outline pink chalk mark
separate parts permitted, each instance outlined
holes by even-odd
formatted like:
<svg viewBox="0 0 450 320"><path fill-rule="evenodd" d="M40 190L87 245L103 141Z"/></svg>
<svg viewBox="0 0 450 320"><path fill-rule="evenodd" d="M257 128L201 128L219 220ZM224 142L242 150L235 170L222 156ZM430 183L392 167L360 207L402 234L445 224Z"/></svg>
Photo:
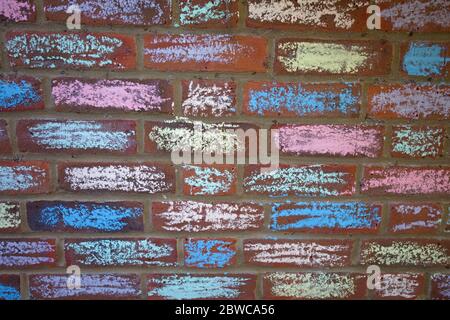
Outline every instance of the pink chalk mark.
<svg viewBox="0 0 450 320"><path fill-rule="evenodd" d="M69 80L67 81L59 81L53 84L52 92L56 105L63 104L78 106L90 106L96 108L112 108L133 111L161 111L164 103L170 99L161 97L160 89L157 84L146 84L133 81L119 80L100 80L96 82L82 82L78 80Z"/></svg>
<svg viewBox="0 0 450 320"><path fill-rule="evenodd" d="M28 20L31 13L34 12L34 5L28 1L20 0L0 0L0 16L4 16L9 20L17 22L24 21Z"/></svg>
<svg viewBox="0 0 450 320"><path fill-rule="evenodd" d="M358 156L377 157L382 149L382 141L381 128L358 126L320 125L309 125L299 126L293 125L291 126L284 126L279 129L280 148L284 152L299 154L320 155L353 156Z"/></svg>
<svg viewBox="0 0 450 320"><path fill-rule="evenodd" d="M371 168L367 170L365 175L366 177L362 185L363 192L372 191L384 191L385 193L398 194L450 194L450 169L433 169L413 168L397 167L395 168Z"/></svg>

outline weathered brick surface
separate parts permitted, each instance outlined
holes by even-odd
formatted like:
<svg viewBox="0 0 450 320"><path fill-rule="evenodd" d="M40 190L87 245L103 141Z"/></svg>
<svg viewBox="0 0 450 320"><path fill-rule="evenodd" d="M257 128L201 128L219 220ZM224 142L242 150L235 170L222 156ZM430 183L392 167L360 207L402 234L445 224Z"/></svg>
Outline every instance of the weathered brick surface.
<svg viewBox="0 0 450 320"><path fill-rule="evenodd" d="M435 127L425 126L421 127L417 126L397 126L393 128L391 152L391 155L395 157L416 158L428 158L426 157L434 158L443 156L445 136L446 132L444 127Z"/></svg>
<svg viewBox="0 0 450 320"><path fill-rule="evenodd" d="M450 45L445 43L417 42L409 42L411 43L406 43L401 46L401 71L406 75L412 76L433 77L448 77L450 70L450 65L448 62L448 57L450 49Z"/></svg>
<svg viewBox="0 0 450 320"><path fill-rule="evenodd" d="M450 4L448 0L124 0L0 0L0 299L115 299L184 300L207 299L372 299L449 300L450 170L450 63ZM66 271L71 264L81 266L81 290L69 290L67 280L74 280ZM375 265L381 267L381 287L372 287L374 279L367 267ZM372 4L381 7L381 30L370 30L370 22L376 22ZM80 29L69 28L76 19L68 8L80 9Z"/></svg>
<svg viewBox="0 0 450 320"><path fill-rule="evenodd" d="M212 196L233 195L236 191L236 182L237 176L236 167L232 165L218 165L212 166L200 165L196 166L192 165L183 167L182 171L183 183L183 193L187 195L195 195L199 196L203 195Z"/></svg>
<svg viewBox="0 0 450 320"><path fill-rule="evenodd" d="M287 154L304 155L304 156L363 157L375 158L380 156L383 148L383 128L374 126L359 126L337 125L278 125L271 128L278 130L278 135L280 151Z"/></svg>
<svg viewBox="0 0 450 320"><path fill-rule="evenodd" d="M355 190L355 167L351 166L325 165L297 166L280 165L279 169L267 170L261 171L262 166L253 165L245 167L244 180L244 192L251 194L256 194L280 197L285 196L349 196L353 194Z"/></svg>
<svg viewBox="0 0 450 320"><path fill-rule="evenodd" d="M303 300L308 299L362 299L366 296L365 277L359 274L321 272L313 273L287 273L275 272L264 275L263 283L265 299L288 299L290 300L299 299Z"/></svg>
<svg viewBox="0 0 450 320"><path fill-rule="evenodd" d="M375 288L374 293L377 298L384 299L392 299L396 300L401 299L416 299L421 296L424 292L424 278L423 274L394 274L386 273L381 275L380 284L379 283L380 288Z"/></svg>
<svg viewBox="0 0 450 320"><path fill-rule="evenodd" d="M19 275L15 275L3 274L5 275L0 275L0 300L20 300L21 298L20 285L20 277Z"/></svg>
<svg viewBox="0 0 450 320"><path fill-rule="evenodd" d="M10 154L12 150L9 136L8 131L8 126L5 120L0 120L0 154Z"/></svg>
<svg viewBox="0 0 450 320"><path fill-rule="evenodd" d="M0 241L0 268L5 269L30 268L45 267L51 267L56 265L56 249L55 240L37 239L2 239Z"/></svg>
<svg viewBox="0 0 450 320"><path fill-rule="evenodd" d="M159 274L150 274L148 277L148 298L151 300L161 300L165 299L176 300L201 300L244 299L249 300L255 298L256 280L256 276L251 274Z"/></svg>
<svg viewBox="0 0 450 320"><path fill-rule="evenodd" d="M410 234L419 233L436 233L442 221L443 213L443 209L439 204L413 203L405 203L401 204L390 205L390 231L394 233L406 233Z"/></svg>
<svg viewBox="0 0 450 320"><path fill-rule="evenodd" d="M65 256L68 265L90 266L94 267L115 266L174 266L177 260L176 239L158 239L148 238L144 239L108 238L102 239L74 239L66 240L64 244Z"/></svg>
<svg viewBox="0 0 450 320"><path fill-rule="evenodd" d="M236 83L228 81L194 80L184 80L182 83L182 107L184 116L207 117L217 117L228 116L236 114Z"/></svg>
<svg viewBox="0 0 450 320"><path fill-rule="evenodd" d="M6 36L6 41L5 45L10 64L13 67L43 68L50 69L60 68L77 69L106 69L119 70L134 69L136 65L136 47L134 38L126 35L107 33L78 33L36 32L9 32Z"/></svg>
<svg viewBox="0 0 450 320"><path fill-rule="evenodd" d="M66 152L70 154L77 153L90 153L135 154L137 149L136 140L136 123L133 121L94 121L72 120L22 120L17 123L17 135L19 150L23 152L41 153L46 152Z"/></svg>
<svg viewBox="0 0 450 320"><path fill-rule="evenodd" d="M41 84L40 80L30 77L20 77L9 75L0 75L0 86L2 90L0 90L0 112L19 111L30 111L44 108L44 102L42 92Z"/></svg>
<svg viewBox="0 0 450 320"><path fill-rule="evenodd" d="M203 28L221 28L225 27L228 28L235 27L238 21L239 16L238 7L238 0L227 0L223 1L215 0L184 0L179 2L180 17L180 23L182 26Z"/></svg>
<svg viewBox="0 0 450 320"><path fill-rule="evenodd" d="M339 118L354 117L358 115L360 107L361 92L361 88L358 84L350 83L343 84L339 83L327 84L291 83L255 82L248 82L245 84L243 113L250 115L257 115L271 117L295 117L299 116L306 117L335 117Z"/></svg>
<svg viewBox="0 0 450 320"><path fill-rule="evenodd" d="M274 67L277 74L312 75L347 75L376 76L387 75L390 69L390 65L392 58L392 48L390 44L382 41L377 42L371 41L320 41L308 39L285 38L276 42L276 55Z"/></svg>
<svg viewBox="0 0 450 320"><path fill-rule="evenodd" d="M3 0L0 9L0 21L13 22L18 22L16 23L25 22L31 22L36 20L36 8L34 4L34 1L30 0Z"/></svg>
<svg viewBox="0 0 450 320"><path fill-rule="evenodd" d="M450 168L446 167L408 167L404 166L400 167L390 166L392 167L365 167L362 182L362 192L367 194L378 195L450 195Z"/></svg>
<svg viewBox="0 0 450 320"><path fill-rule="evenodd" d="M140 0L134 1L122 1L118 0L106 1L84 0L69 1L70 5L75 5L81 10L81 20L83 24L96 25L129 25L140 26L163 25L169 24L171 19L170 15L171 11L170 0L156 0L144 1ZM66 21L68 15L66 11L69 5L67 0L44 0L44 10L46 14L46 19L54 21Z"/></svg>
<svg viewBox="0 0 450 320"><path fill-rule="evenodd" d="M77 164L63 163L59 165L59 182L61 187L67 191L90 192L99 192L103 191L114 192L125 192L144 193L151 194L165 192L173 192L174 188L174 169L170 165L143 163L129 163L125 164L115 163L91 163Z"/></svg>
<svg viewBox="0 0 450 320"><path fill-rule="evenodd" d="M54 299L79 299L83 300L98 299L104 300L115 299L135 299L139 298L141 293L139 276L134 274L82 274L80 280L82 285L80 289L69 289L67 285L69 279L67 275L49 274L35 274L29 276L30 298L35 300Z"/></svg>
<svg viewBox="0 0 450 320"><path fill-rule="evenodd" d="M57 109L61 111L106 112L104 111L131 112L172 113L173 109L173 91L172 86L167 80L123 80L117 79L113 80L99 79L58 78L52 82L52 96Z"/></svg>
<svg viewBox="0 0 450 320"><path fill-rule="evenodd" d="M264 221L264 215L263 206L250 203L227 203L223 202L217 203L207 203L191 201L168 201L166 202L153 202L152 208L153 220L153 226L158 230L172 232L211 232L228 231L232 232L257 230L262 228Z"/></svg>
<svg viewBox="0 0 450 320"><path fill-rule="evenodd" d="M267 40L263 38L259 37L236 35L180 34L182 35L170 34L151 34L144 37L144 63L147 68L152 69L166 71L198 71L235 72L266 72L267 46Z"/></svg>
<svg viewBox="0 0 450 320"><path fill-rule="evenodd" d="M18 202L14 202L2 201L0 204L0 233L15 232L19 232L22 220L20 214L20 205Z"/></svg>
<svg viewBox="0 0 450 320"><path fill-rule="evenodd" d="M43 201L42 201L27 202L27 219L28 225L32 231L72 232L118 232L143 231L143 204L136 202L108 202L104 203L84 202Z"/></svg>
<svg viewBox="0 0 450 320"><path fill-rule="evenodd" d="M281 266L304 267L317 267L322 268L337 267L341 267L350 265L350 257L352 246L350 242L346 241L311 241L289 240L263 240L251 239L244 241L244 251L245 261L250 264L274 267Z"/></svg>
<svg viewBox="0 0 450 320"><path fill-rule="evenodd" d="M49 192L50 188L49 166L47 162L37 161L0 161L0 194L18 195L19 194L36 194Z"/></svg>
<svg viewBox="0 0 450 320"><path fill-rule="evenodd" d="M450 88L448 85L410 84L393 84L389 85L377 85L368 87L369 117L379 119L448 119L450 116Z"/></svg>

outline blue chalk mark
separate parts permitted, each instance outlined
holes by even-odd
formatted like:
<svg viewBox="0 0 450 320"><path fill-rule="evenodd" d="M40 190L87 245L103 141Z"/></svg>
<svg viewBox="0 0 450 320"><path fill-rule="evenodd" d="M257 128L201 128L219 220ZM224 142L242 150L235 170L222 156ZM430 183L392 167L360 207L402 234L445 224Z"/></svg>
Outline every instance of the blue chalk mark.
<svg viewBox="0 0 450 320"><path fill-rule="evenodd" d="M313 113L338 112L345 114L358 112L357 104L360 98L359 95L355 95L352 90L355 84L346 83L347 87L339 92L335 92L331 90L312 91L305 88L300 84L287 84L282 87L273 86L265 84L262 89L256 90L250 90L249 95L249 111L256 112L262 116L266 111L279 112L285 109L290 112L294 112L300 116L304 116Z"/></svg>
<svg viewBox="0 0 450 320"><path fill-rule="evenodd" d="M134 136L134 132L105 130L103 124L90 121L69 121L65 122L50 122L37 124L29 128L29 131L32 135L34 141L39 144L54 149L88 149L125 150L129 145L129 138Z"/></svg>
<svg viewBox="0 0 450 320"><path fill-rule="evenodd" d="M39 94L33 86L33 85L25 80L17 81L19 82L0 79L0 109L10 109L19 106L29 106L38 102L42 99Z"/></svg>
<svg viewBox="0 0 450 320"><path fill-rule="evenodd" d="M39 168L31 166L16 166L12 167L4 166L0 168L0 191L14 191L25 190L34 187L38 185L39 178L33 177L33 173L41 176L45 176L46 172Z"/></svg>
<svg viewBox="0 0 450 320"><path fill-rule="evenodd" d="M232 245L232 242L220 240L191 240L185 244L185 251L187 255L186 260L186 264L200 268L205 268L216 267L221 268L226 266L236 254L234 250L230 249L228 246Z"/></svg>
<svg viewBox="0 0 450 320"><path fill-rule="evenodd" d="M199 195L213 195L222 192L227 192L230 188L233 182L234 177L232 172L227 170L221 171L215 168L204 167L194 166L187 166L187 168L195 170L195 175L186 179L185 178L185 183L191 187L191 188L196 187L201 189L194 194Z"/></svg>
<svg viewBox="0 0 450 320"><path fill-rule="evenodd" d="M285 204L281 203L277 203L272 206L272 217L271 230L284 231L294 229L334 228L352 229L367 228L377 225L381 222L381 211L379 207L375 207L365 203L357 202L331 203L329 202L300 202L292 204L296 207L282 209L279 208ZM295 222L285 223L279 221L286 218L295 218Z"/></svg>
<svg viewBox="0 0 450 320"><path fill-rule="evenodd" d="M17 288L10 286L2 284L0 284L0 300L19 300L21 299L21 295Z"/></svg>
<svg viewBox="0 0 450 320"><path fill-rule="evenodd" d="M424 43L420 42L421 43L412 43L404 57L403 64L403 68L409 75L416 76L427 76L440 75L442 71L445 67L449 59L449 57L445 55L446 51L445 45Z"/></svg>
<svg viewBox="0 0 450 320"><path fill-rule="evenodd" d="M126 219L130 219L142 217L143 213L142 208L133 208L104 204L88 204L78 203L74 205L56 204L50 204L44 207L39 212L33 212L33 218L36 222L36 229L52 230L61 225L78 230L91 229L108 232L123 230L127 225Z"/></svg>
<svg viewBox="0 0 450 320"><path fill-rule="evenodd" d="M240 292L239 288L245 285L247 278L221 276L177 275L168 275L158 279L151 279L150 282L161 286L150 289L147 296L159 296L168 299L178 300L195 299L209 299L224 298L231 299L239 297Z"/></svg>
<svg viewBox="0 0 450 320"><path fill-rule="evenodd" d="M220 10L219 7L225 3L226 6L230 6L231 0L215 0L209 1L201 5L194 5L191 0L186 0L188 1L181 2L180 21L182 25L205 23L209 21L215 20L230 19L234 14L226 10Z"/></svg>

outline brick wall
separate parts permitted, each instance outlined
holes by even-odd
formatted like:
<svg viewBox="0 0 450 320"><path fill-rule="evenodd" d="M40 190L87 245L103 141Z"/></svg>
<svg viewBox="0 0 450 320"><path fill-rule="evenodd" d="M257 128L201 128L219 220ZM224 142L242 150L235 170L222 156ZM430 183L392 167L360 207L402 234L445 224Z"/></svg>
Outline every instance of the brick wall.
<svg viewBox="0 0 450 320"><path fill-rule="evenodd" d="M450 111L449 62L450 2L443 0L365 1L314 1L301 5L292 0L179 0L138 0L123 2L116 0L2 0L0 7L1 76L0 89L0 299L116 298L135 299L354 299L449 299L450 277L448 272L450 188ZM281 164L278 169L260 171L261 166L234 164L173 165L170 154L180 139L195 146L191 127L199 123L208 128L275 128L279 130ZM366 25L368 4L377 2L382 10L382 30L368 31ZM82 30L66 30L67 5L76 4L82 9ZM72 264L82 268L82 289L68 290L66 268ZM381 289L369 290L366 285L367 266L378 265L382 270Z"/></svg>

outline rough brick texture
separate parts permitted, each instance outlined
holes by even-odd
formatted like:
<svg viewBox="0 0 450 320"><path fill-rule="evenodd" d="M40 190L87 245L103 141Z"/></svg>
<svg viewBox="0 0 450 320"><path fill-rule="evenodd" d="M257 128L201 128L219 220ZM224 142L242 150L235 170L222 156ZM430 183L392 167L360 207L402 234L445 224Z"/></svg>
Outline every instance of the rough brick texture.
<svg viewBox="0 0 450 320"><path fill-rule="evenodd" d="M450 246L450 0L0 0L0 300L87 299L195 300L200 299L365 299L450 300L449 252ZM81 290L71 290L66 283L73 280L66 271L71 264L81 268ZM379 286L371 287L368 266L380 266ZM380 6L380 30L368 30L376 15L368 5ZM76 9L80 9L80 29L69 29L76 21Z"/></svg>

